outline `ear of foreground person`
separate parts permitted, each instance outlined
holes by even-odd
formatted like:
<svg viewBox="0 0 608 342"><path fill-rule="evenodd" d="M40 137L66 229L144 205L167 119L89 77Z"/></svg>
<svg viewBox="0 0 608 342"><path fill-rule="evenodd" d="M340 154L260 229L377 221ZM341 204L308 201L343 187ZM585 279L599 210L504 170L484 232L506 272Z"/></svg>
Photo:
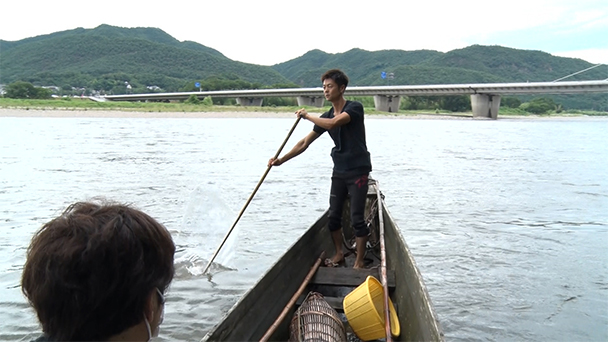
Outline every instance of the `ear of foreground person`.
<svg viewBox="0 0 608 342"><path fill-rule="evenodd" d="M173 279L175 246L169 231L149 215L128 205L105 202L80 202L71 205L58 217L43 225L34 235L28 249L22 277L22 290L36 313L42 328L42 335L34 341L147 341L158 335L164 314L164 294Z"/></svg>

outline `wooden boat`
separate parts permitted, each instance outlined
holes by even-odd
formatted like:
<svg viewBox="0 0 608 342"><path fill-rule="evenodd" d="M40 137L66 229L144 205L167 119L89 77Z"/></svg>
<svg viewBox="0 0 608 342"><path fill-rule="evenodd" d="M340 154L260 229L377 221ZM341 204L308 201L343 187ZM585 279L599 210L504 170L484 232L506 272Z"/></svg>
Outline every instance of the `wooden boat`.
<svg viewBox="0 0 608 342"><path fill-rule="evenodd" d="M389 212L385 209L383 197L378 195L377 183L370 179L366 213L372 231L366 256L367 268L357 270L352 268L355 257L354 253L347 257L345 267L313 267L324 251L333 256L334 249L327 226L328 216L326 211L303 235L232 308L216 326L204 336L203 341L258 341L263 337L268 337L270 326L276 328L270 335L269 341L287 341L290 337L290 324L293 315L306 293L313 291L323 294L325 299L338 313L343 313L343 298L363 282L369 274L381 280L381 262L378 239L378 226L382 223L385 238L386 274L390 298L396 309L401 331L400 336L392 338L397 341L443 341L443 336L427 290L413 258ZM349 247L354 239L351 229L344 229L344 245ZM294 306L289 307L296 293L305 283L307 287ZM341 314L350 341L357 341L356 335L349 332L346 317ZM350 227L348 215L349 211L346 207L343 227ZM284 310L288 313L280 323L276 321ZM379 217L378 205L382 210L382 220ZM314 276L307 276L313 268Z"/></svg>

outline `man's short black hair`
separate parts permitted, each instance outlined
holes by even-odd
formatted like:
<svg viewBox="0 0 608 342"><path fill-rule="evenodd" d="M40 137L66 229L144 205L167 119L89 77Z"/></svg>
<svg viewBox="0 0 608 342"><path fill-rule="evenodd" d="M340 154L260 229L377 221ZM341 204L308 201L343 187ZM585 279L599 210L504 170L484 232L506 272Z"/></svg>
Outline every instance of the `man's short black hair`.
<svg viewBox="0 0 608 342"><path fill-rule="evenodd" d="M349 80L345 73L342 71L338 69L333 69L326 71L321 77L321 82L322 82L327 79L331 79L335 81L338 86L341 87L342 85L346 88L348 84Z"/></svg>

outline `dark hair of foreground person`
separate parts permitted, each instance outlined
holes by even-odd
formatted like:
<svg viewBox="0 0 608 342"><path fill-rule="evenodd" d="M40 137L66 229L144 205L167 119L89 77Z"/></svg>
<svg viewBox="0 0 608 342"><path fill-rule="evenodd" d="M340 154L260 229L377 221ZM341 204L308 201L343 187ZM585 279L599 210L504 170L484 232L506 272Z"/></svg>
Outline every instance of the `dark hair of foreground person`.
<svg viewBox="0 0 608 342"><path fill-rule="evenodd" d="M38 340L67 341L137 340L146 341L157 335L164 313L164 294L173 279L175 246L168 230L154 219L146 214L127 205L108 203L79 202L71 205L58 217L45 224L35 234L28 249L22 277L22 290L36 312L45 335Z"/></svg>

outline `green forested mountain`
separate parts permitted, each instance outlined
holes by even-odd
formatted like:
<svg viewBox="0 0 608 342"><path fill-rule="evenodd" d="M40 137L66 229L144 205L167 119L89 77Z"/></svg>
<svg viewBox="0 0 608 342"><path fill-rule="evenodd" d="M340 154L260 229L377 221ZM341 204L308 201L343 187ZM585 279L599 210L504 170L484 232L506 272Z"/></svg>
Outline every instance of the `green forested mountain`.
<svg viewBox="0 0 608 342"><path fill-rule="evenodd" d="M200 81L212 77L232 79L265 85L288 82L284 77L269 67L238 62L230 60L217 51L193 42L179 42L161 30L153 28L142 28L128 29L103 25L93 29L77 29L11 42L0 41L0 83L6 84L19 80L31 82L38 85L65 87L86 87L109 91L116 87L118 92L125 89L124 82L129 82L136 87L157 86L169 91L177 91L188 82Z"/></svg>
<svg viewBox="0 0 608 342"><path fill-rule="evenodd" d="M370 51L355 49L342 53L331 54L318 50L313 50L295 59L269 67L232 61L216 50L191 41L180 42L158 28L124 28L102 25L93 29L79 28L11 42L0 40L0 85L22 80L40 86L56 86L66 90L73 87L115 93L125 93L125 81L132 85L135 92L194 90L194 82L199 81L208 89L237 89L250 87L285 86L320 87L320 75L329 68L340 68L349 75L352 85L396 85L519 82L539 82L552 81L593 66L591 63L578 59L557 57L541 51L521 50L496 46L475 45L445 53L428 50L407 51L397 50ZM567 108L598 109L608 108L607 96L602 94L553 97ZM598 80L608 78L608 66L604 65L572 77L566 80ZM393 75L393 79L379 77L383 71Z"/></svg>
<svg viewBox="0 0 608 342"><path fill-rule="evenodd" d="M320 85L319 76L329 68L340 68L349 75L352 85L413 85L436 84L491 83L518 82L550 82L592 67L591 63L578 59L557 57L541 51L521 50L496 46L486 46L475 45L462 49L454 50L446 53L425 50L411 51L388 50L375 52L355 49L343 53L329 54L315 49L296 59L272 66L276 70L291 81L302 87L314 87ZM578 95L544 95L567 108L578 109L591 109L604 111L608 110L608 96L604 94L580 94ZM568 81L587 80L602 80L608 78L608 66L604 65L567 78ZM381 78L382 71L393 74L393 79ZM519 96L525 101L533 96Z"/></svg>
<svg viewBox="0 0 608 342"><path fill-rule="evenodd" d="M443 66L474 70L498 76L508 82L550 82L593 66L591 63L578 59L573 58L557 57L541 51L515 49L498 46L486 46L474 45L466 48L451 51L428 62L428 66ZM605 79L608 75L608 67L604 66L569 78L568 81Z"/></svg>
<svg viewBox="0 0 608 342"><path fill-rule="evenodd" d="M353 85L374 85L374 78L379 78L382 71L390 71L398 66L405 66L418 64L441 55L441 52L426 50L411 51L393 50L387 50L372 52L360 49L353 49L344 53L334 54L329 54L319 50L313 50L300 57L271 67L293 82L303 87L316 87L320 85L320 77L324 71L333 68L339 68L349 75Z"/></svg>
<svg viewBox="0 0 608 342"><path fill-rule="evenodd" d="M91 30L79 28L73 30L63 31L35 37L29 38L14 42L9 42L0 40L2 43L2 51L5 52L14 47L38 41L44 41L55 38L78 35L81 36L103 36L109 38L133 38L147 40L180 48L185 48L197 51L206 52L221 57L225 57L218 51L204 46L197 43L188 41L180 42L179 41L158 28L120 28L107 25L101 25L96 28Z"/></svg>
<svg viewBox="0 0 608 342"><path fill-rule="evenodd" d="M540 51L520 50L496 46L486 46L475 45L445 53L426 50L410 51L390 50L371 52L359 49L354 49L344 53L328 54L315 49L296 59L272 66L273 68L296 84L307 87L319 86L319 77L326 69L337 67L343 69L350 77L353 85L374 85L399 84L405 85L507 82L542 82L554 80L593 66L591 63L578 59L558 57ZM608 67L603 66L572 77L567 80L594 80L605 79L608 75ZM389 81L380 77L382 71L393 73L394 79Z"/></svg>

